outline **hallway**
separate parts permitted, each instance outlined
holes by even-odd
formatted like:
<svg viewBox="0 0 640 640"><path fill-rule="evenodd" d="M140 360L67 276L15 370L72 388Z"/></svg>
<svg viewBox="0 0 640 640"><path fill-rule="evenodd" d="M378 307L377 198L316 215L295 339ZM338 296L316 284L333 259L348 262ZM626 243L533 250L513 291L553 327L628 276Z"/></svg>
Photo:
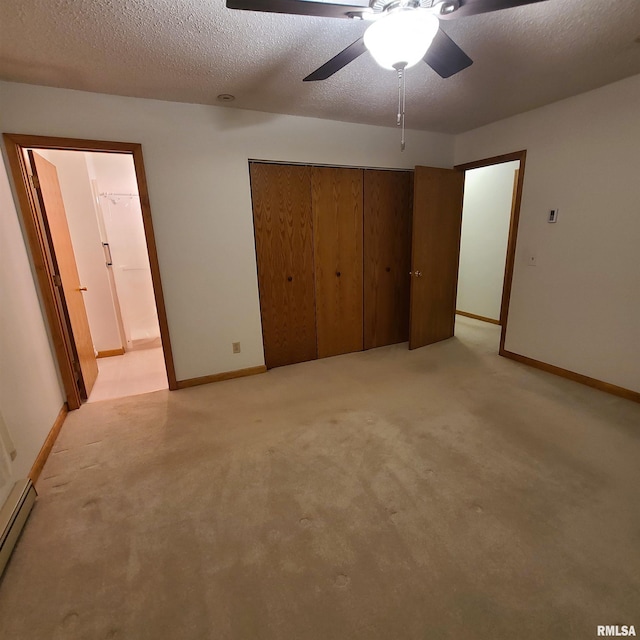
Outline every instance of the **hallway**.
<svg viewBox="0 0 640 640"><path fill-rule="evenodd" d="M99 373L89 398L87 402L91 403L106 400L147 393L168 388L163 351L161 347L149 348L129 351L122 355L97 359Z"/></svg>

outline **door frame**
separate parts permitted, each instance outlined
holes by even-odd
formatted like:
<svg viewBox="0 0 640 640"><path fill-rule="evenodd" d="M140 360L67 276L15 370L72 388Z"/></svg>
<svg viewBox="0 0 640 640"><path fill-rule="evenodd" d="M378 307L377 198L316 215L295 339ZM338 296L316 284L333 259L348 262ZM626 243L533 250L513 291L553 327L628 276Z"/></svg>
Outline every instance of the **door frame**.
<svg viewBox="0 0 640 640"><path fill-rule="evenodd" d="M515 161L520 161L515 191L513 196L509 227L505 266L500 313L500 319L501 331L499 347L499 355L504 356L506 352L504 347L505 343L514 267L518 228L524 179L526 158L526 149L510 153L453 166L456 169L464 172L468 170Z"/></svg>
<svg viewBox="0 0 640 640"><path fill-rule="evenodd" d="M69 409L78 409L81 404L81 397L75 377L69 348L65 318L66 309L61 307L56 295L52 269L47 255L46 240L37 202L33 192L24 150L28 148L127 154L133 158L153 287L169 389L178 389L172 352L163 293L141 144L4 133L3 137L28 243L33 262L64 390L66 395Z"/></svg>

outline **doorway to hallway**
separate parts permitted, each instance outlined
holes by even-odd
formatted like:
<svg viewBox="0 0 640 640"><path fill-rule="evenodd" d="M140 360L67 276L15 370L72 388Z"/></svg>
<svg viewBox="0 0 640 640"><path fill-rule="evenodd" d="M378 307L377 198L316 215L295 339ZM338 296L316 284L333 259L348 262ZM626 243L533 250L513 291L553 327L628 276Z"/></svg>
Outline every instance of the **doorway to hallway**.
<svg viewBox="0 0 640 640"><path fill-rule="evenodd" d="M82 291L93 347L97 360L98 375L94 385L87 393L89 402L165 389L168 385L157 313L133 159L129 155L63 150L31 150L49 161L56 170ZM56 254L63 248L55 246Z"/></svg>
<svg viewBox="0 0 640 640"><path fill-rule="evenodd" d="M75 409L84 401L136 394L176 385L140 145L47 138L6 134L5 139L54 346L69 407Z"/></svg>
<svg viewBox="0 0 640 640"><path fill-rule="evenodd" d="M501 326L498 352L502 353L505 338L514 262L520 206L523 188L526 151L520 151L455 167L465 173L465 179L456 307L456 319L466 317Z"/></svg>

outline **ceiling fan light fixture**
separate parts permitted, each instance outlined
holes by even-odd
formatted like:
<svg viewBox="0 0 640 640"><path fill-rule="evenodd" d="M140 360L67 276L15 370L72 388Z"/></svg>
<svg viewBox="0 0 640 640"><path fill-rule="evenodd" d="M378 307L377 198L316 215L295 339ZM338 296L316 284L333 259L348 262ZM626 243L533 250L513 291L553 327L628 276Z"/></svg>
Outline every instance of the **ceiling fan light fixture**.
<svg viewBox="0 0 640 640"><path fill-rule="evenodd" d="M439 19L432 13L425 10L409 8L400 8L392 11L370 25L365 32L363 39L366 47L380 66L387 69L408 68L415 65L423 58L432 42L439 28Z"/></svg>

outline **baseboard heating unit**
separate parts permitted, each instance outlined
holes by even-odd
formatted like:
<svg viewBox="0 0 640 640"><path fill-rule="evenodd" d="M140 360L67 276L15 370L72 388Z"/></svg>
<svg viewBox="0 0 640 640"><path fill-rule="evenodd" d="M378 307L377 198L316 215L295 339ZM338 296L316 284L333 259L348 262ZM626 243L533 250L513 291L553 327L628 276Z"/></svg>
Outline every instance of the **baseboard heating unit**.
<svg viewBox="0 0 640 640"><path fill-rule="evenodd" d="M16 482L5 503L0 510L0 577L7 564L14 547L36 499L36 491L30 478Z"/></svg>

